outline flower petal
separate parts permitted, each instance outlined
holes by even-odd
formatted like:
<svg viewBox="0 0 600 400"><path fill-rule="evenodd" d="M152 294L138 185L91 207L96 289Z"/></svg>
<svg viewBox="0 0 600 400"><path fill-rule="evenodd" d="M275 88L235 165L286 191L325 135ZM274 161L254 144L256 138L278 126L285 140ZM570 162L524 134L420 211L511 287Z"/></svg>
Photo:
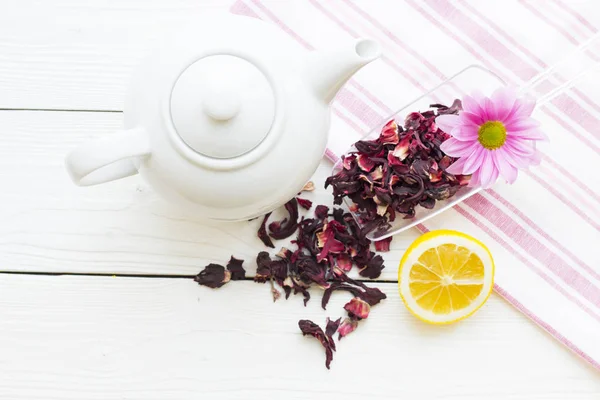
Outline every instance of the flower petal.
<svg viewBox="0 0 600 400"><path fill-rule="evenodd" d="M483 114L482 115L486 120L495 121L497 120L497 116L495 108L493 103L491 99L487 97L486 96L483 100L482 107Z"/></svg>
<svg viewBox="0 0 600 400"><path fill-rule="evenodd" d="M481 176L481 184L483 188L487 188L493 185L497 179L499 174L497 169L493 161L491 151L486 150L484 153L484 158L481 164L481 168L479 169Z"/></svg>
<svg viewBox="0 0 600 400"><path fill-rule="evenodd" d="M477 169L471 176L471 178L469 182L469 187L477 187L481 186L480 172Z"/></svg>
<svg viewBox="0 0 600 400"><path fill-rule="evenodd" d="M461 126L459 125L453 129L450 133L450 135L459 140L464 141L475 141L478 137L478 129L474 126Z"/></svg>
<svg viewBox="0 0 600 400"><path fill-rule="evenodd" d="M475 91L470 95L465 95L462 100L463 111L469 112L477 115L482 113L481 103L484 97L479 91Z"/></svg>
<svg viewBox="0 0 600 400"><path fill-rule="evenodd" d="M506 161L516 168L527 168L530 164L530 157L523 157L515 154L509 146L504 146L496 150L496 151L501 154L505 161Z"/></svg>
<svg viewBox="0 0 600 400"><path fill-rule="evenodd" d="M452 115L448 114L446 115L439 115L435 120L436 125L437 123L438 128L447 133L449 133L458 125L460 121L460 117L457 115Z"/></svg>
<svg viewBox="0 0 600 400"><path fill-rule="evenodd" d="M492 94L491 98L496 112L496 116L498 121L505 121L506 117L510 114L512 110L516 100L516 90L512 87L500 87Z"/></svg>
<svg viewBox="0 0 600 400"><path fill-rule="evenodd" d="M463 171L466 158L462 157L457 160L450 165L450 166L446 168L445 172L455 175L464 175Z"/></svg>
<svg viewBox="0 0 600 400"><path fill-rule="evenodd" d="M475 171L479 169L481 165L485 158L486 149L482 147L479 147L469 156L467 158L464 165L463 171L462 173L466 175L474 173Z"/></svg>
<svg viewBox="0 0 600 400"><path fill-rule="evenodd" d="M521 139L528 140L536 140L547 141L548 139L547 135L540 130L534 128L534 129L519 131L508 131L506 135L517 137Z"/></svg>
<svg viewBox="0 0 600 400"><path fill-rule="evenodd" d="M514 183L517 177L518 173L517 168L510 163L504 156L504 152L499 151L497 150L492 153L493 158L495 165L499 172L506 181L510 184Z"/></svg>
<svg viewBox="0 0 600 400"><path fill-rule="evenodd" d="M518 98L515 102L511 111L504 120L504 124L509 124L520 119L525 119L530 117L532 113L536 103L532 97L529 96L524 98Z"/></svg>
<svg viewBox="0 0 600 400"><path fill-rule="evenodd" d="M472 153L475 149L478 144L478 141L461 141L454 138L449 138L441 144L440 148L444 153L453 157L460 157L468 155Z"/></svg>
<svg viewBox="0 0 600 400"><path fill-rule="evenodd" d="M541 154L537 149L534 149L534 152L531 157L530 160L532 166L536 166L540 164L542 159L542 155ZM535 148L535 144L534 147Z"/></svg>
<svg viewBox="0 0 600 400"><path fill-rule="evenodd" d="M537 128L541 125L539 122L531 118L526 118L524 119L514 120L510 122L505 124L507 132L515 132L529 130Z"/></svg>
<svg viewBox="0 0 600 400"><path fill-rule="evenodd" d="M481 114L477 114L469 112L463 111L459 116L461 124L461 125L465 126L469 126L473 125L477 127L478 127L485 122L485 118L486 117Z"/></svg>
<svg viewBox="0 0 600 400"><path fill-rule="evenodd" d="M522 157L529 157L535 153L535 147L533 143L529 141L514 136L512 137L508 137L503 147L507 146L511 150L514 155Z"/></svg>
<svg viewBox="0 0 600 400"><path fill-rule="evenodd" d="M530 117L534 109L536 104L536 100L531 96L527 96L519 100L515 103L518 105L515 111L514 115L522 118L526 117Z"/></svg>

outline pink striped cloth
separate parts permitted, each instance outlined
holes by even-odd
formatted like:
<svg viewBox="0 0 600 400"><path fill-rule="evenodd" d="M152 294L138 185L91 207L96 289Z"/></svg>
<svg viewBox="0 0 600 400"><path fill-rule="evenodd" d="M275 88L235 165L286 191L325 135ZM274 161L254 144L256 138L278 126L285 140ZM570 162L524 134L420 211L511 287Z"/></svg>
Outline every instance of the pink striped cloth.
<svg viewBox="0 0 600 400"><path fill-rule="evenodd" d="M586 2L506 0L496 2L469 0L395 0L339 0L317 1L238 0L230 9L234 13L256 17L275 24L306 49L314 49L364 36L378 40L383 46L385 56L358 73L338 95L333 105L333 117L328 156L332 159L389 115L468 65L480 64L493 71L509 84L530 87L533 94L543 96L565 87L537 110L537 117L552 140L542 148L543 164L522 174L514 185L497 184L494 188L472 197L453 209L425 223L423 229L455 229L474 235L490 246L497 262L496 292L566 346L600 369L600 185L599 177L600 155L600 73L581 75L571 86L563 84L583 63L593 65L600 57L600 51L590 48L573 56L571 52L596 36L600 24L600 5L595 0ZM534 79L554 65L562 65L544 78Z"/></svg>

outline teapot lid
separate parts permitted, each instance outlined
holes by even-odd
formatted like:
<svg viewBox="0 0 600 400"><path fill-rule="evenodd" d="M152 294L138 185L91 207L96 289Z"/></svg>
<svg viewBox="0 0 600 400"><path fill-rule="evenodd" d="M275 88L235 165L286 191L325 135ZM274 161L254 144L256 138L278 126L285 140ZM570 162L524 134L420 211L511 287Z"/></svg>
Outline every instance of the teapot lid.
<svg viewBox="0 0 600 400"><path fill-rule="evenodd" d="M265 74L253 63L242 57L224 54L214 54L199 59L191 64L181 73L172 89L170 101L170 110L172 122L178 134L188 147L199 153L208 157L222 159L236 158L254 149L267 137L275 117L275 97L273 88Z"/></svg>

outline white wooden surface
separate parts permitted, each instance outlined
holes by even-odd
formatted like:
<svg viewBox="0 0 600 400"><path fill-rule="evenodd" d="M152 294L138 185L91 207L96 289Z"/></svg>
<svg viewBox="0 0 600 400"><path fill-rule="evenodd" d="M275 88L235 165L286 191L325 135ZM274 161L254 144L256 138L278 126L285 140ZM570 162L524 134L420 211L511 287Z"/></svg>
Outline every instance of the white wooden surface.
<svg viewBox="0 0 600 400"><path fill-rule="evenodd" d="M228 0L47 0L0 0L0 110L0 227L0 271L13 271L21 274L0 274L0 399L247 399L252 398L381 399L600 399L600 374L554 341L495 295L476 316L453 327L427 327L410 317L399 300L395 283L378 283L390 296L357 331L341 342L330 372L324 368L322 350L317 342L300 336L296 320L307 317L321 323L326 316L338 317L346 295L334 295L328 312L321 310L316 298L305 309L298 298L272 304L267 286L237 281L219 290L203 289L187 278L122 277L117 275L193 275L208 262L225 262L231 254L250 261L263 246L255 237L257 222L221 225L188 218L158 200L137 177L94 188L78 189L69 182L62 165L65 152L88 139L105 135L121 126L121 110L128 74L135 61L163 31L211 9L228 9ZM405 247L419 235L414 230L394 239L392 252L386 254L385 280L396 280L396 267ZM118 276L38 276L40 272L90 274L114 274ZM325 161L314 178L319 188L330 167ZM309 196L321 204L329 201L329 195L323 189Z"/></svg>
<svg viewBox="0 0 600 400"><path fill-rule="evenodd" d="M308 317L318 321L338 314L348 295L334 295L326 313L316 301L303 308L300 298L272 303L268 287L250 282L235 282L217 291L199 287L192 280L95 277L61 277L5 275L0 280L0 344L1 364L0 397L7 399L269 399L509 399L598 399L600 388L596 373L570 353L561 349L519 314L494 296L476 317L454 326L440 327L425 326L410 316L396 294L396 284L381 284L390 298L373 310L371 316L353 333L340 342L330 371L325 370L323 351L319 343L298 334L297 319Z"/></svg>

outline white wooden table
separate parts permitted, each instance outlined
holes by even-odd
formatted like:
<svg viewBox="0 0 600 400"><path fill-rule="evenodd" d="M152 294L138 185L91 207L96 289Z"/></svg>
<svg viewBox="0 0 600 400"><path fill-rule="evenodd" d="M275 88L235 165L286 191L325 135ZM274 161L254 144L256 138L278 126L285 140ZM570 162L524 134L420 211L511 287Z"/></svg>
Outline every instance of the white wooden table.
<svg viewBox="0 0 600 400"><path fill-rule="evenodd" d="M223 263L233 254L250 264L262 245L255 236L256 223L230 224L207 224L187 218L159 201L137 177L97 187L83 189L72 186L62 166L65 153L88 139L105 135L121 126L123 100L131 67L163 32L210 9L229 7L227 0L1 0L0 5L0 271L0 399L303 399L558 399L600 399L600 374L560 345L494 294L477 316L455 326L431 327L415 321L400 302L396 287L396 267L405 247L418 235L412 231L394 239L392 252L385 254L387 268L379 285L389 296L363 325L340 343L330 371L325 370L323 350L316 341L301 337L296 320L307 317L321 324L328 315L336 316L348 297L335 294L326 313L314 299L304 309L299 298L271 303L268 286L247 281L230 283L218 291L197 286L190 278L209 262ZM325 161L313 179L320 187L330 167ZM327 204L331 197L321 189L311 197Z"/></svg>

